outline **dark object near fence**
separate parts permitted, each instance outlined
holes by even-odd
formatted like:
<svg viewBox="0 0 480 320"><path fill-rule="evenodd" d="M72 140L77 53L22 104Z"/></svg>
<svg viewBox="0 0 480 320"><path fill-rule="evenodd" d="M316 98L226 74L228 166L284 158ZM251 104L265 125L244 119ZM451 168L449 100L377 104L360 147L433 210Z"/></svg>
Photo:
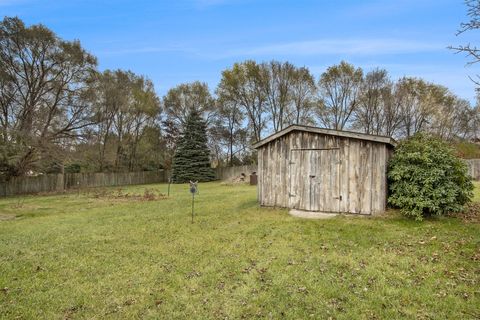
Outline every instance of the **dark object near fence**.
<svg viewBox="0 0 480 320"><path fill-rule="evenodd" d="M258 179L257 174L256 176L256 172L253 172L250 176L250 185L257 185Z"/></svg>

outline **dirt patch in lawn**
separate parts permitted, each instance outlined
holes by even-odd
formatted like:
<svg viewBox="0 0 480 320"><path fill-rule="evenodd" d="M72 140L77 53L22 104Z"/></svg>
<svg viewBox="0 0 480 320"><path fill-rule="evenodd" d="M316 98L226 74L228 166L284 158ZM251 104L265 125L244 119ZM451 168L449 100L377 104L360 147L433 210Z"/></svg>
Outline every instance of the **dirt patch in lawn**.
<svg viewBox="0 0 480 320"><path fill-rule="evenodd" d="M144 190L143 194L125 192L121 187L115 190L107 189L97 189L99 188L91 190L93 191L88 192L88 195L96 199L103 199L125 201L149 201L162 200L167 199L167 196L155 189L148 188Z"/></svg>
<svg viewBox="0 0 480 320"><path fill-rule="evenodd" d="M1 214L0 215L0 221L5 221L12 220L16 219L16 216L15 215Z"/></svg>

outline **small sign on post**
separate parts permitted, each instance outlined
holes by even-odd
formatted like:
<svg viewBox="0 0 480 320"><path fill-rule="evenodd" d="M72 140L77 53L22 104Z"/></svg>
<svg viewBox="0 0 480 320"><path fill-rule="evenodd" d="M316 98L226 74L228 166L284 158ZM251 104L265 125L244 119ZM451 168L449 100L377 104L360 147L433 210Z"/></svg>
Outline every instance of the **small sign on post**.
<svg viewBox="0 0 480 320"><path fill-rule="evenodd" d="M190 181L190 192L192 195L192 224L194 221L194 206L195 194L198 193L198 188L197 183L198 185L198 181L192 182L194 181Z"/></svg>

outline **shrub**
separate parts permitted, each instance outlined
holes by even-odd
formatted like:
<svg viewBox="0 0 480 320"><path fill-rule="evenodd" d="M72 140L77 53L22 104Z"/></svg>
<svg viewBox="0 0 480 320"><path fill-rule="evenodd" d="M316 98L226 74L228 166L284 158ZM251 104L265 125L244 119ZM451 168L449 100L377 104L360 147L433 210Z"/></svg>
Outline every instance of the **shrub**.
<svg viewBox="0 0 480 320"><path fill-rule="evenodd" d="M390 204L401 209L404 215L420 220L429 215L441 215L451 212L457 212L462 211L463 205L470 201L473 195L473 185L467 171L466 164L454 155L454 150L441 140L426 134L418 134L398 144L394 155L390 161L388 174L390 195L388 200Z"/></svg>

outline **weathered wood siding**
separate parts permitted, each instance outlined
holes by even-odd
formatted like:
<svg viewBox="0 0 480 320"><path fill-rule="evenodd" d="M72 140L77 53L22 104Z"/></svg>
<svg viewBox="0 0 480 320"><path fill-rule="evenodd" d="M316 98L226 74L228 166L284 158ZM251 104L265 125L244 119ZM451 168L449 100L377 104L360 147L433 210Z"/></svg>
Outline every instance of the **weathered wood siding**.
<svg viewBox="0 0 480 320"><path fill-rule="evenodd" d="M274 206L316 211L357 213L364 214L373 214L383 212L386 206L387 185L386 180L387 163L390 151L387 144L378 142L299 131L293 131L258 148L258 198L261 205L266 206Z"/></svg>
<svg viewBox="0 0 480 320"><path fill-rule="evenodd" d="M480 180L480 159L469 159L465 160L466 163L468 168L468 172L472 179L476 180Z"/></svg>

